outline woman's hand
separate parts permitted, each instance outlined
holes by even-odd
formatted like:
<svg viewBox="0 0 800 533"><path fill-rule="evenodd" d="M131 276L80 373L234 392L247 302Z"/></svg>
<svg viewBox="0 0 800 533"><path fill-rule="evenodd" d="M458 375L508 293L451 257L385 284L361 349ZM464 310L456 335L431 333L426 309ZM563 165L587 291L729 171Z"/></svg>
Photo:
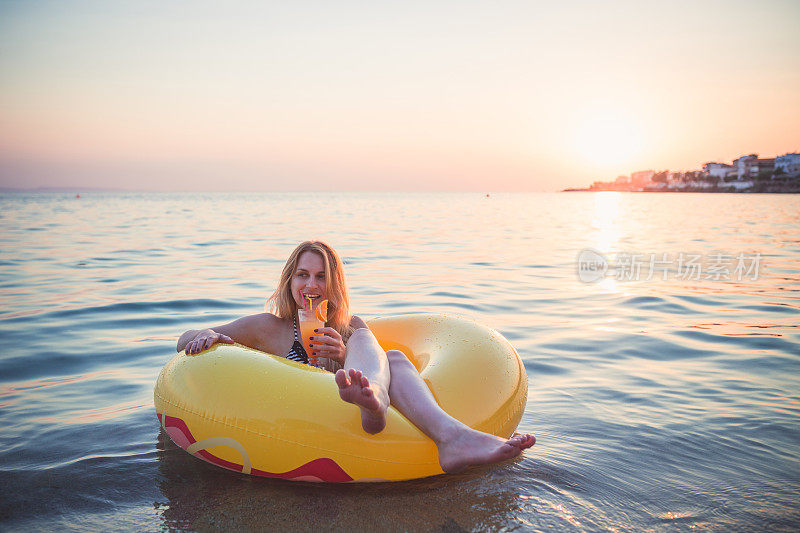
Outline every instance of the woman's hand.
<svg viewBox="0 0 800 533"><path fill-rule="evenodd" d="M311 346L313 351L311 356L328 358L344 366L346 349L341 336L338 331L330 327L323 327L314 330L317 335L311 337L312 342Z"/></svg>
<svg viewBox="0 0 800 533"><path fill-rule="evenodd" d="M185 355L193 355L209 348L218 342L228 344L234 344L234 341L226 335L218 333L210 329L206 329L199 332L194 339L187 344L185 348Z"/></svg>

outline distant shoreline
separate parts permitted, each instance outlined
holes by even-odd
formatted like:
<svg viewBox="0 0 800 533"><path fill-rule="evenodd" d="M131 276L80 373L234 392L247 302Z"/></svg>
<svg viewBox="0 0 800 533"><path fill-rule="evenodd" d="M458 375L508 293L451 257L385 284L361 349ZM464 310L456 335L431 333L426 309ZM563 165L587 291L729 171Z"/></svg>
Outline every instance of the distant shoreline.
<svg viewBox="0 0 800 533"><path fill-rule="evenodd" d="M84 187L42 187L28 188L6 187L0 187L0 193L34 193L38 192L55 193L83 193L106 192L144 192L124 189L112 188Z"/></svg>
<svg viewBox="0 0 800 533"><path fill-rule="evenodd" d="M788 191L746 191L724 190L713 191L705 190L644 190L640 191L634 190L594 189L582 188L584 189L574 188L568 188L558 192L612 192L635 193L675 193L679 194L692 193L717 194L800 194L800 190Z"/></svg>
<svg viewBox="0 0 800 533"><path fill-rule="evenodd" d="M168 194L201 193L214 193L220 191L158 191L107 188L87 187L48 187L26 188L0 187L0 194L34 194L39 193L62 194L70 194L74 195L98 193L145 193ZM651 189L645 190L611 189L571 188L553 191L508 191L508 193L544 193L551 192L555 193L570 192L620 192L643 193L715 193L756 194L800 194L800 186L789 190L768 190L694 189ZM232 193L254 194L263 193L300 193L304 191L226 191ZM489 194L476 191L420 191L427 193L457 193L487 195ZM413 192L411 191L377 191L388 194L399 192ZM368 191L341 191L346 192L363 193ZM495 191L490 194L506 194L501 191Z"/></svg>
<svg viewBox="0 0 800 533"><path fill-rule="evenodd" d="M800 185L794 186L768 186L772 184L768 184L764 187L757 187L739 190L727 187L721 188L705 188L663 189L645 189L639 190L635 189L615 188L569 188L561 190L560 192L617 192L640 193L708 193L731 194L800 194Z"/></svg>

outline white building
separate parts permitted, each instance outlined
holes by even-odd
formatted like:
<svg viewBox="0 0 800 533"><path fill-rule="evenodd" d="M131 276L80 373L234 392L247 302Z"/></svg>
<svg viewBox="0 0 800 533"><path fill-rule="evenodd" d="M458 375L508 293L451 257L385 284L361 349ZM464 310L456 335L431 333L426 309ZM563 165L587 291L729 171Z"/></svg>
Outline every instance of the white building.
<svg viewBox="0 0 800 533"><path fill-rule="evenodd" d="M733 165L737 172L737 180L742 181L750 177L752 168L755 162L758 158L758 154L748 154L750 155L743 156L733 161Z"/></svg>
<svg viewBox="0 0 800 533"><path fill-rule="evenodd" d="M789 153L779 156L775 160L774 166L776 173L780 168L783 176L789 176L800 175L800 153Z"/></svg>
<svg viewBox="0 0 800 533"><path fill-rule="evenodd" d="M714 162L704 163L703 170L706 175L715 177L722 181L724 181L729 175L736 174L736 168L732 165Z"/></svg>

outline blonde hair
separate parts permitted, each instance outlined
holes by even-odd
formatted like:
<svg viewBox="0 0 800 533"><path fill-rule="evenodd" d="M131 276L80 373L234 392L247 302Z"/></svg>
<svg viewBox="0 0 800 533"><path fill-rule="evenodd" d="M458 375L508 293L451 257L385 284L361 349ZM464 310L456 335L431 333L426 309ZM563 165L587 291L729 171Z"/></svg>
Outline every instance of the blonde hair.
<svg viewBox="0 0 800 533"><path fill-rule="evenodd" d="M339 256L331 246L322 241L304 241L294 249L287 260L281 274L279 282L275 291L266 302L265 308L280 318L292 318L296 315L297 306L291 291L291 280L297 268L297 264L301 255L309 251L317 254L323 259L328 303L328 313L326 326L331 327L339 332L345 343L354 329L350 325L351 318L349 306L349 299L342 262Z"/></svg>

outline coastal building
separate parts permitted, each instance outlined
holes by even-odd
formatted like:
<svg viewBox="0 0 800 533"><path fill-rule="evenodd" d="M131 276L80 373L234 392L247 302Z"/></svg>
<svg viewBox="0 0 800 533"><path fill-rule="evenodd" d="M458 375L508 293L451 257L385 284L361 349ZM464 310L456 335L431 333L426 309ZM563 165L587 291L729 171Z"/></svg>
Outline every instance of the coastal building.
<svg viewBox="0 0 800 533"><path fill-rule="evenodd" d="M775 173L785 177L800 176L800 153L788 153L775 158L774 169Z"/></svg>
<svg viewBox="0 0 800 533"><path fill-rule="evenodd" d="M775 158L758 158L758 154L750 154L737 159L733 162L736 172L738 181L746 181L753 178L771 176L774 170L775 162Z"/></svg>
<svg viewBox="0 0 800 533"><path fill-rule="evenodd" d="M703 165L703 170L706 175L717 178L721 181L724 181L728 178L737 174L736 169L733 165L729 165L724 163L708 162Z"/></svg>
<svg viewBox="0 0 800 533"><path fill-rule="evenodd" d="M733 165L736 169L738 181L743 181L750 176L751 169L754 163L758 158L758 154L749 154L736 159L733 161Z"/></svg>
<svg viewBox="0 0 800 533"><path fill-rule="evenodd" d="M645 170L632 173L630 177L620 175L614 180L606 182L596 181L587 189L581 190L600 191L655 192L660 191L735 192L800 193L800 152L794 152L771 158L759 158L757 154L747 154L738 158L731 164L715 162L708 162L703 165L703 170L677 171L664 171Z"/></svg>
<svg viewBox="0 0 800 533"><path fill-rule="evenodd" d="M774 171L775 158L758 158L751 167L750 172L750 178L763 179L767 178L772 179Z"/></svg>

